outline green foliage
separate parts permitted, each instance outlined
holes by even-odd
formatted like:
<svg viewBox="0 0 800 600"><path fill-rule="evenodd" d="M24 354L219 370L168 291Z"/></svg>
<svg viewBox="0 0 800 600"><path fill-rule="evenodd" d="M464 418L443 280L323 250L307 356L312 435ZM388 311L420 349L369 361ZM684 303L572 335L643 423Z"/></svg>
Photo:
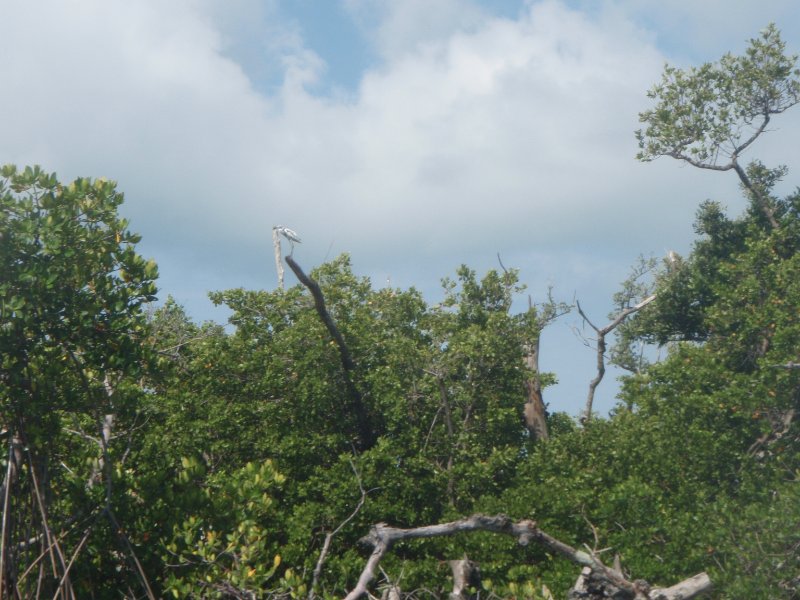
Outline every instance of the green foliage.
<svg viewBox="0 0 800 600"><path fill-rule="evenodd" d="M723 171L734 170L754 209L771 228L779 228L775 207L767 194L776 181L786 174L785 166L769 170L756 160L744 169L739 163L740 155L766 131L773 115L780 114L800 101L800 70L796 69L797 56L785 55L785 46L776 27L771 23L758 38L752 40L743 56L724 55L717 63L710 63L685 71L667 65L660 84L654 87L648 95L657 102L653 109L640 113L640 120L648 126L636 132L640 147L639 160L649 161L661 156L668 156L685 161L696 167Z"/></svg>
<svg viewBox="0 0 800 600"><path fill-rule="evenodd" d="M722 589L732 590L731 597L789 599L796 598L800 592L800 487L796 471L793 478L762 489L749 503L731 504L720 504L714 518L721 526L720 546L709 549L716 557L716 565L713 571L715 579Z"/></svg>
<svg viewBox="0 0 800 600"><path fill-rule="evenodd" d="M111 181L80 179L66 187L38 169L0 171L0 350L0 417L11 438L21 438L27 451L11 507L17 532L40 529L32 475L42 475L50 527L76 559L70 573L77 594L108 599L145 586L132 564L141 564L157 597L187 598L340 596L354 585L367 556L357 542L376 521L409 528L482 512L534 519L546 532L575 547L608 548L632 577L666 585L703 570L711 572L720 598L792 598L798 594L800 434L795 416L800 398L800 192L780 199L772 191L786 172L754 161L744 171L736 161L774 116L798 102L798 70L772 26L744 54L688 71L669 68L651 94L657 106L642 114L641 160L671 155L704 168L737 170L752 204L745 214L732 219L713 201L701 205L696 218L697 240L689 256L660 261L641 258L615 298L613 317L655 293L656 299L619 327L611 360L629 370L614 413L580 425L563 412L547 415L550 440L534 444L522 423L526 381L553 382L555 376L529 372L523 352L536 346L543 327L567 309L554 301L513 315L513 300L523 289L514 270L479 275L464 265L444 282L445 300L430 307L417 290L373 289L368 279L355 276L346 255L311 271L352 358L353 368L345 375L338 349L303 286L269 292L237 289L210 294L231 310L230 325L194 324L172 299L147 318L142 307L154 297L155 265L135 254L136 237L116 214L122 198ZM384 577L377 583L445 595L449 586L446 561L466 555L480 564L484 593L494 597L562 598L578 576L576 566L532 544L521 549L513 539L485 534L399 543L383 561ZM363 401L372 444L364 451L358 444L363 423L349 408L353 386ZM38 550L16 557L20 569L37 560ZM101 442L107 415L114 415L114 435ZM313 574L324 546L328 554L318 581ZM45 593L55 597L58 583L43 577ZM652 345L660 346L663 359L650 364ZM33 577L20 586L20 595L32 595Z"/></svg>
<svg viewBox="0 0 800 600"><path fill-rule="evenodd" d="M408 526L432 522L470 510L477 498L502 490L513 476L520 456L528 451L529 441L522 426L521 411L525 396L522 346L542 328L533 309L520 316L509 314L513 294L519 291L516 274L490 272L481 280L465 266L458 270L456 281L446 281L446 299L440 306L428 307L415 290L373 290L367 280L353 276L347 256L312 271L355 362L355 382L367 405L378 442L370 450L354 456L356 423L344 409L346 389L337 352L305 291L299 287L271 292L235 290L212 294L212 299L231 308L232 334L210 325L197 328L189 322L179 307L169 303L154 315L152 329L165 362L150 410L153 424L142 450L142 457L170 456L174 463L181 455L202 452L209 471L200 481L230 474L229 465L270 458L290 482L282 491L281 532L274 537L281 545L283 563L292 567L293 578L312 571L323 538L348 516L359 499L358 488L369 490L366 504L352 523L337 535L338 551L331 556L323 586L341 590L350 584L361 560L349 549L370 523L381 520ZM407 578L423 583L422 570L409 569ZM418 550L410 550L404 560L420 555Z"/></svg>
<svg viewBox="0 0 800 600"><path fill-rule="evenodd" d="M42 172L37 166L20 172L8 165L2 169L0 183L0 263L4 272L0 288L0 345L2 352L4 410L25 427L30 443L37 446L46 439L37 437L38 421L55 411L82 413L95 407L106 372L134 376L141 372L141 352L137 342L144 334L141 306L154 299L157 270L154 263L135 254L134 246L140 238L127 230L127 222L116 215L122 198L111 181L80 179L63 187L53 175Z"/></svg>
<svg viewBox="0 0 800 600"><path fill-rule="evenodd" d="M721 158L735 161L738 154L752 142L772 115L780 113L797 103L800 96L800 72L796 67L796 56L786 56L784 43L777 28L771 23L750 45L743 56L727 54L715 63L706 63L699 67L685 70L666 66L661 82L647 94L658 102L655 107L640 114L640 119L647 127L636 132L640 147L639 159L649 161L661 156L680 158L698 165L719 166Z"/></svg>
<svg viewBox="0 0 800 600"><path fill-rule="evenodd" d="M239 470L211 476L203 483L202 496L194 511L174 526L171 535L161 542L164 549L164 564L169 565L163 591L177 598L221 598L239 594L255 597L269 596L269 585L282 560L270 531L278 527L272 517L272 492L284 483L285 478L276 472L270 461L258 465L249 463ZM197 460L183 459L182 468L177 475L177 485L184 485L201 477L203 469Z"/></svg>
<svg viewBox="0 0 800 600"><path fill-rule="evenodd" d="M15 459L2 465L9 496L7 554L8 581L17 581L18 594L55 593L66 570L63 552L78 552L70 573L77 589L87 589L89 581L99 580L97 591L131 583L136 578L125 563L124 553L107 551L122 542L113 510L126 502L124 489L114 484L126 477L120 467L126 452L117 433L136 426L143 392L138 383L153 364L143 341L147 334L143 307L155 298L157 267L134 251L140 237L128 231L128 223L116 213L123 199L112 181L80 179L65 185L36 166L19 171L11 165L0 168L0 422ZM43 540L55 535L60 541L58 561L52 544L30 552L27 540L40 534ZM40 572L32 570L44 556L54 569Z"/></svg>

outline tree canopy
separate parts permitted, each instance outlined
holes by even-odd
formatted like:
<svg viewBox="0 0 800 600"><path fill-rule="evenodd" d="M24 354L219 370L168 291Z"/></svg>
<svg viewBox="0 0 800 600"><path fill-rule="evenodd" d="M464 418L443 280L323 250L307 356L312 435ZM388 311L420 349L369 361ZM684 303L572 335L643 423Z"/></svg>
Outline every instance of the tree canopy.
<svg viewBox="0 0 800 600"><path fill-rule="evenodd" d="M157 267L137 253L138 237L119 214L123 198L112 181L82 178L66 184L37 167L0 169L0 429L4 443L0 553L0 598L335 598L347 596L496 598L685 598L692 581L718 598L797 598L800 590L800 192L778 198L774 186L788 171L739 161L775 115L797 103L798 73L775 27L770 26L744 52L686 72L669 66L650 95L656 106L642 113L641 160L669 155L699 167L737 172L751 206L741 215L729 216L718 201L701 203L696 216L694 246L687 256L640 260L614 300L609 326L598 327L598 386L607 359L628 369L613 413L580 419L545 408L543 397L556 376L538 370L541 330L571 307L553 300L516 312L514 301L524 290L514 269L479 274L465 265L443 281L444 301L432 306L416 289L379 289L355 273L347 255L304 272L294 256L286 261L301 283L272 291L239 289L211 292L212 301L230 308L229 326L193 322L172 298L154 307ZM531 427L528 408L541 402L541 426ZM661 347L661 360L643 360L650 346ZM607 350L604 335L614 332L616 346Z"/></svg>

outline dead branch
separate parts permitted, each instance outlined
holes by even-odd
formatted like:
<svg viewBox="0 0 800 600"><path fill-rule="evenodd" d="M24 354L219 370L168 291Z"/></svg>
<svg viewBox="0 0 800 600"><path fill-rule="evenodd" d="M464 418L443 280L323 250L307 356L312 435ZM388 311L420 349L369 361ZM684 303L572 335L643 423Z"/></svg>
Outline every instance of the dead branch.
<svg viewBox="0 0 800 600"><path fill-rule="evenodd" d="M752 444L748 450L748 456L759 455L765 446L768 446L778 441L790 430L796 415L796 410L792 408L780 414L779 418L775 419L770 430L760 437Z"/></svg>
<svg viewBox="0 0 800 600"><path fill-rule="evenodd" d="M355 600L368 593L368 586L375 576L380 561L396 542L413 539L446 536L464 532L485 531L513 536L523 546L535 541L548 551L561 556L577 564L590 569L593 577L621 591L623 597L639 600L687 600L711 588L711 583L706 573L701 573L670 588L653 590L643 580L630 581L615 570L604 565L597 556L571 547L539 529L535 521L525 520L514 522L506 516L473 515L457 521L408 529L395 528L383 523L375 524L362 542L374 548L355 586L344 600Z"/></svg>
<svg viewBox="0 0 800 600"><path fill-rule="evenodd" d="M712 583L707 574L704 572L696 575L668 588L655 588L651 590L649 596L650 600L688 600L708 591L712 590Z"/></svg>
<svg viewBox="0 0 800 600"><path fill-rule="evenodd" d="M338 348L341 360L345 382L351 402L351 408L357 420L359 449L363 451L368 449L374 445L374 436L371 429L367 412L363 402L361 394L355 385L352 376L355 369L355 363L352 358L342 335L326 307L322 291L318 283L304 273L302 269L291 256L287 256L286 261L300 282L307 287L314 299L316 311L323 322Z"/></svg>
<svg viewBox="0 0 800 600"><path fill-rule="evenodd" d="M790 369L800 369L800 362L790 361L784 364L776 364L770 365L771 368Z"/></svg>
<svg viewBox="0 0 800 600"><path fill-rule="evenodd" d="M605 355L607 347L605 338L607 334L611 332L623 322L630 315L637 312L656 299L656 294L652 294L633 306L629 306L621 311L605 326L601 328L595 326L582 309L578 301L576 299L576 307L580 315L583 319L597 334L596 342L597 362L597 374L590 382L586 405L583 418L584 422L591 418L594 396L597 388L604 377L605 373Z"/></svg>
<svg viewBox="0 0 800 600"><path fill-rule="evenodd" d="M273 226L272 232L275 260L278 277L278 281L279 289L284 290L284 271L281 259L281 245L278 230Z"/></svg>

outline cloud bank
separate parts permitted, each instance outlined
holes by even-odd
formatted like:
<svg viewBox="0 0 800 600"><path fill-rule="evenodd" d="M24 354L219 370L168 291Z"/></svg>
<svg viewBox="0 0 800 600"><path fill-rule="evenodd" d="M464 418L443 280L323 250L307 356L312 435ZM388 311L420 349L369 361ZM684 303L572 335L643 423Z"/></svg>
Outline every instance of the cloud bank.
<svg viewBox="0 0 800 600"><path fill-rule="evenodd" d="M468 0L383 2L379 0L345 0L342 10L357 24L376 56L356 85L320 88L327 62L306 43L299 28L281 16L278 2L231 1L223 13L216 3L196 0L157 1L91 0L67 4L50 0L13 1L6 4L0 30L3 131L0 141L0 162L38 163L66 178L82 175L115 178L126 193L125 213L144 236L143 250L161 263L163 291L173 294L197 316L209 316L205 291L238 286L273 288L275 281L270 238L272 224L285 224L297 230L305 241L294 255L308 268L343 251L351 252L357 269L376 281L431 290L461 262L483 269L497 266L498 251L507 266L519 267L537 294L551 283L565 300L575 293L604 313L611 293L639 252L686 251L692 234L691 219L698 202L711 196L741 207L735 180L662 162L644 165L635 162L637 114L648 105L645 92L658 78L669 51L680 56L680 31L700 30L701 9L687 13L680 3L599 2L595 3L530 2L503 16ZM777 131L765 156L790 164L798 157L791 135ZM753 9L731 10L727 18L744 28ZM654 18L669 20L673 28L656 32L649 22ZM707 39L727 40L722 22ZM791 2L773 2L773 10L781 14Z"/></svg>

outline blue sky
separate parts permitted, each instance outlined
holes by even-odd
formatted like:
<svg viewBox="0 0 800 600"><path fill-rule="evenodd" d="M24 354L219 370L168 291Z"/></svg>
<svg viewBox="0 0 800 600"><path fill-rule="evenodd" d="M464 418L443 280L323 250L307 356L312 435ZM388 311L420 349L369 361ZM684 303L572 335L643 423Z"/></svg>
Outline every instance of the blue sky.
<svg viewBox="0 0 800 600"><path fill-rule="evenodd" d="M694 210L706 198L718 199L735 214L743 207L734 175L697 171L664 159L645 165L635 162L637 113L648 106L645 91L658 80L665 62L686 66L738 51L770 21L775 21L792 51L800 51L800 15L793 0L708 0L701 2L670 0L495 0L136 0L4 0L0 30L0 112L4 119L0 163L38 164L64 178L104 176L118 181L127 198L122 210L142 237L141 252L160 263L162 295L172 294L197 319L226 318L207 301L207 291L237 287L272 289L276 283L270 236L271 225L288 224L304 237L294 256L308 269L343 252L350 252L355 269L379 286L418 287L434 303L440 298L439 281L463 262L481 272L498 266L498 252L506 266L518 268L535 301L543 299L549 286L561 301L577 299L599 324L611 309L611 297L639 254L663 256L667 250L690 251ZM578 413L593 375L593 352L582 344L578 316L569 315L545 330L541 365L556 373L561 383L545 392L551 409ZM790 112L751 151L768 165L788 164L787 192L798 167L800 115ZM616 389L612 372L598 391L597 408L612 408Z"/></svg>

